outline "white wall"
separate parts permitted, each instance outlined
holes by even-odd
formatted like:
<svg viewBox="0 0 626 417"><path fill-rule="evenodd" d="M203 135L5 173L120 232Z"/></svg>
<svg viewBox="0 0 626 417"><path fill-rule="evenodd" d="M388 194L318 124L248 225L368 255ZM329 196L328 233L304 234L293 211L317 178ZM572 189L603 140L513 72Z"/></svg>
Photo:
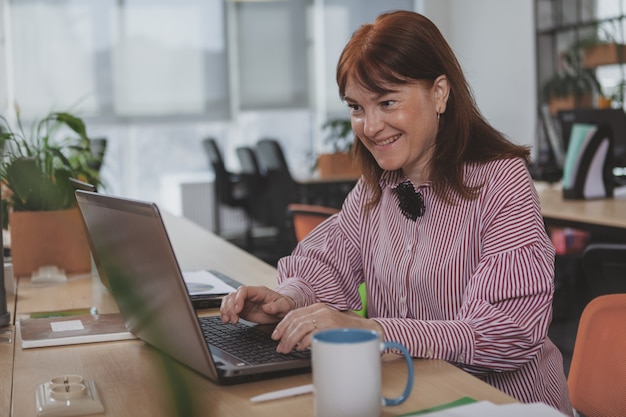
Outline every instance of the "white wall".
<svg viewBox="0 0 626 417"><path fill-rule="evenodd" d="M6 4L5 0L0 0L0 114L7 114L8 96L8 73L7 71L8 67L6 59L7 59L7 38L8 32L6 29Z"/></svg>
<svg viewBox="0 0 626 417"><path fill-rule="evenodd" d="M474 93L476 101L483 114L489 122L508 136L515 143L534 146L536 133L536 80L534 18L533 0L502 1L498 0L423 0L423 11L440 29L456 53Z"/></svg>

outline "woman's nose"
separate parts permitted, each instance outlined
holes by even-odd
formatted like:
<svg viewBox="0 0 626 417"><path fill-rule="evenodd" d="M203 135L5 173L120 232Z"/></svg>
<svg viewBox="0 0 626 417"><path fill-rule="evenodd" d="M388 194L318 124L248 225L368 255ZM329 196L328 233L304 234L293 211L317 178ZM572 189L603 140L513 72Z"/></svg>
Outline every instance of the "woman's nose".
<svg viewBox="0 0 626 417"><path fill-rule="evenodd" d="M377 133L381 131L384 125L383 120L377 112L370 112L364 116L363 125L365 135L369 137L375 137Z"/></svg>

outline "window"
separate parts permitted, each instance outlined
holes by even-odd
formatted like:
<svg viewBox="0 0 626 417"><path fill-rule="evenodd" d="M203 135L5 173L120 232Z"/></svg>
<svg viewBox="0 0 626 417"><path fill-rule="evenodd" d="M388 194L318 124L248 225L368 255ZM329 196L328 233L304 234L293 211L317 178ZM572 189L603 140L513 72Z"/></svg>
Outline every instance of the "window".
<svg viewBox="0 0 626 417"><path fill-rule="evenodd" d="M42 0L14 0L11 4L12 42L14 71L15 96L22 109L34 116L53 110L78 109L80 115L114 117L190 115L202 115L214 120L225 119L229 116L227 57L223 2L219 0L184 0L180 1L114 0L61 0L53 2Z"/></svg>
<svg viewBox="0 0 626 417"><path fill-rule="evenodd" d="M240 100L241 111L283 108L307 108L309 104L307 78L308 80L309 66L307 60L307 28L306 11L309 0L293 0L289 1L263 2L244 2L236 3L235 13L238 37L237 39Z"/></svg>

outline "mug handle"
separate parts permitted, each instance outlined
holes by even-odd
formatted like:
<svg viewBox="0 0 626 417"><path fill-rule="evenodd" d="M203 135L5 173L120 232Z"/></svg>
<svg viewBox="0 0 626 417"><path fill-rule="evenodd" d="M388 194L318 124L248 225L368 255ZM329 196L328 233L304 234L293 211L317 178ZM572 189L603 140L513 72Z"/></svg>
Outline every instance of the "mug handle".
<svg viewBox="0 0 626 417"><path fill-rule="evenodd" d="M391 399L384 397L382 398L382 402L383 406L394 406L398 405L402 403L407 399L410 394L412 390L414 377L414 371L412 359L406 348L402 345L396 342L389 341L382 344L382 351L389 349L395 349L400 351L403 355L405 359L407 366L408 372L407 381L404 392L398 397Z"/></svg>

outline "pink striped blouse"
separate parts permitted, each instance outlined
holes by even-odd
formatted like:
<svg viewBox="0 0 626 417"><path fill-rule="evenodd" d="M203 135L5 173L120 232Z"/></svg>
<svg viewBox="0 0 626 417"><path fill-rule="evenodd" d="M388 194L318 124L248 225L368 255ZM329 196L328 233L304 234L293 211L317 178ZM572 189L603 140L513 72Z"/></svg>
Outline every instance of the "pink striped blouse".
<svg viewBox="0 0 626 417"><path fill-rule="evenodd" d="M466 165L464 172L466 182L469 186L483 184L477 200L461 200L455 205L448 204L437 196L428 183L419 187L424 199L425 213L415 221L405 218L398 207L397 198L393 190L404 178L394 173L385 173L381 179L382 197L379 204L368 212L364 208L371 194L361 180L346 199L341 212L326 221L304 239L290 256L283 258L278 265L279 284L278 291L292 297L300 308L320 301L341 310L358 309L361 305L357 289L360 282L366 282L369 316L383 326L385 339L402 342L414 357L444 359L471 373L523 402L544 402L572 415L561 354L547 336L552 312L554 249L546 234L536 192L524 163L516 158L487 163Z"/></svg>

